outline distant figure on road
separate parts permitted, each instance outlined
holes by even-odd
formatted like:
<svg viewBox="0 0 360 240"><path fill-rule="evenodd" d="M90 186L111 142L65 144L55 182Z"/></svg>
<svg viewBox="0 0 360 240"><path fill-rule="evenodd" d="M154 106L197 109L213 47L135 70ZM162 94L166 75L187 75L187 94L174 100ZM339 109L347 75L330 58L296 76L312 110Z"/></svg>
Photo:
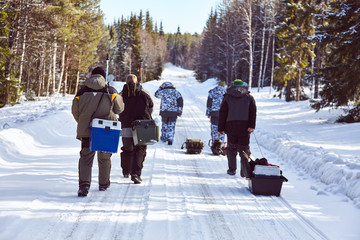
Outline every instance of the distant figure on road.
<svg viewBox="0 0 360 240"><path fill-rule="evenodd" d="M241 177L245 177L249 178L251 176L249 162L243 151L250 157L250 151L249 147L250 139L250 133L254 131L256 123L256 104L254 98L253 98L242 80L236 79L231 87L227 89L226 93L222 102L219 113L219 121L218 130L220 134L227 133L227 141L228 143L227 148L228 168L227 173L230 175L236 175L237 163L236 157L239 152L241 159Z"/></svg>
<svg viewBox="0 0 360 240"><path fill-rule="evenodd" d="M155 93L155 97L161 99L160 111L160 115L162 119L162 123L161 134L160 140L164 142L168 141L168 145L172 145L174 140L175 128L177 117L181 117L183 108L183 99L181 94L175 88L172 83L167 81L163 83Z"/></svg>

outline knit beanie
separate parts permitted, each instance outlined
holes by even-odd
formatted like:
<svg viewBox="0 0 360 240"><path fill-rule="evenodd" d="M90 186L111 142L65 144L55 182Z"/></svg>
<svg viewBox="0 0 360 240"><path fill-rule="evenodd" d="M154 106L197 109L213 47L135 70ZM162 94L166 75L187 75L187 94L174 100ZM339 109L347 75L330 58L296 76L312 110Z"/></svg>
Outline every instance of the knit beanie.
<svg viewBox="0 0 360 240"><path fill-rule="evenodd" d="M218 83L219 86L225 86L225 81L220 80Z"/></svg>
<svg viewBox="0 0 360 240"><path fill-rule="evenodd" d="M238 79L234 80L233 85L236 86L244 86L244 82L242 81L243 80Z"/></svg>
<svg viewBox="0 0 360 240"><path fill-rule="evenodd" d="M102 70L104 69L100 67L96 67L96 68L92 70L92 74L99 74L103 76L104 78L105 80L106 78L106 74L104 70Z"/></svg>

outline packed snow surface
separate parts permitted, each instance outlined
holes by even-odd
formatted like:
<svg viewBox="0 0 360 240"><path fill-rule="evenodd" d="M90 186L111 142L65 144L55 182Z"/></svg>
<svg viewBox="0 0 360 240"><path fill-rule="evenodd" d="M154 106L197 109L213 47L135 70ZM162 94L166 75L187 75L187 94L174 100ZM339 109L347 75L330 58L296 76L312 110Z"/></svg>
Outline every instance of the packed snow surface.
<svg viewBox="0 0 360 240"><path fill-rule="evenodd" d="M360 240L360 124L339 124L334 122L342 110L326 109L316 112L310 108L308 101L286 103L280 99L273 98L269 88L252 89L258 110L256 131L251 135L251 155L253 159L265 157L272 164L279 165L284 175L289 181L283 184L280 197L272 196L255 196L249 191L247 180L241 178L238 170L235 176L226 175L227 157L212 155L208 142L210 138L210 123L205 113L208 90L216 86L215 78L201 83L195 80L193 72L167 64L160 80L147 82L142 86L152 95L164 81L171 81L184 98L183 115L177 120L174 145L170 146L160 142L148 147L147 155L142 175L143 183L136 185L122 176L119 152L112 156L111 187L105 192L98 191L98 177L97 160L94 161L92 183L89 195L84 198L77 197L78 181L78 163L80 143L76 138L76 123L71 114L71 105L74 95L44 98L31 102L24 101L17 105L3 107L0 112L0 240L29 239L133 239L207 240L212 239L333 239ZM181 147L187 138L201 138L205 145L201 154L189 155ZM153 97L155 104L153 118L160 119L159 111L160 100ZM112 82L120 92L123 84Z"/></svg>

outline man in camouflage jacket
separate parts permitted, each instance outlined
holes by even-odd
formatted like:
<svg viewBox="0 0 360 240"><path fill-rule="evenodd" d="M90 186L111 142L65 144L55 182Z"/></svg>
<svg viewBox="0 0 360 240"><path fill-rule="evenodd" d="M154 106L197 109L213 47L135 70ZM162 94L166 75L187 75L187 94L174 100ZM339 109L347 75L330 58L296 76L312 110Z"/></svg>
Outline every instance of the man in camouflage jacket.
<svg viewBox="0 0 360 240"><path fill-rule="evenodd" d="M163 83L155 93L155 97L161 99L160 111L160 115L162 118L162 122L161 135L160 139L164 142L168 141L168 145L172 145L174 140L175 128L177 117L180 117L182 115L183 105L183 99L181 94L175 88L172 83L167 81Z"/></svg>
<svg viewBox="0 0 360 240"><path fill-rule="evenodd" d="M223 134L224 135L219 134L218 129L219 112L221 103L224 95L226 92L225 85L225 81L219 81L218 85L214 88L210 90L208 95L207 102L206 115L210 118L211 126L211 136L212 144L211 148L214 154L219 155L221 150L222 144L224 141L225 135Z"/></svg>

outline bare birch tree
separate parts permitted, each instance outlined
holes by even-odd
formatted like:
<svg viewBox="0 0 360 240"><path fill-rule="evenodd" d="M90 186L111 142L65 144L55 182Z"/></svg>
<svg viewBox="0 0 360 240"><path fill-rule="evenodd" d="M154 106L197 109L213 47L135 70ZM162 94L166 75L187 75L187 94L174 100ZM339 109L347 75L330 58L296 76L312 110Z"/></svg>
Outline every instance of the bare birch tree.
<svg viewBox="0 0 360 240"><path fill-rule="evenodd" d="M242 19L244 25L243 32L244 36L246 36L244 40L247 46L248 60L249 69L248 76L248 90L251 91L253 72L253 38L254 32L252 23L253 19L253 6L252 8L253 1L251 0L234 0L232 3L235 12L237 12Z"/></svg>

